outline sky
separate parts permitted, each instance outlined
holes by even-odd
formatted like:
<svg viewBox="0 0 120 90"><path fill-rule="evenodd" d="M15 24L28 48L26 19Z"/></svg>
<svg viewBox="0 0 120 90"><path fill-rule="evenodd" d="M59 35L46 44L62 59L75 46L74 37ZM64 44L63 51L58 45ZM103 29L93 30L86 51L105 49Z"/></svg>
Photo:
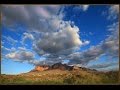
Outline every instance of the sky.
<svg viewBox="0 0 120 90"><path fill-rule="evenodd" d="M2 5L2 10L1 14L2 22L1 38L2 36L1 43L1 74L16 74L28 72L33 69L37 65L44 65L42 64L52 65L59 62L68 64L69 65L74 65L94 69L101 71L105 71L118 70L119 68L119 59L118 55L119 49L119 25L118 27L119 21L119 5Z"/></svg>

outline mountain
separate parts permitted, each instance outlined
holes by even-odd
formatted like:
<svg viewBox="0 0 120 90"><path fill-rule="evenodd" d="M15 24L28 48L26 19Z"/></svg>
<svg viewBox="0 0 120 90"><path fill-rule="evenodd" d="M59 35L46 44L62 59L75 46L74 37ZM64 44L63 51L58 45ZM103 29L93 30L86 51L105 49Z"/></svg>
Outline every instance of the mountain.
<svg viewBox="0 0 120 90"><path fill-rule="evenodd" d="M51 69L49 70L54 69L66 70L70 70L69 71L73 69L73 67L72 66L68 66L68 65L60 63L55 63L57 64L53 64L49 69Z"/></svg>
<svg viewBox="0 0 120 90"><path fill-rule="evenodd" d="M46 65L39 65L35 67L36 68L31 71L26 73L22 73L17 75L0 75L0 84L11 85L11 84L16 85L34 85L74 85L89 84L87 85L94 84L92 85L99 84L116 84L120 83L119 72L120 71L103 72L97 71L93 69L89 69L84 67L73 66L69 66L65 64L60 63L56 63L50 66ZM119 82L118 80L119 78Z"/></svg>
<svg viewBox="0 0 120 90"><path fill-rule="evenodd" d="M56 63L50 66L48 65L38 65L34 68L36 69L31 70L30 72L42 71L49 70L56 70L54 69L63 70L68 70L69 71L74 70L78 70L91 71L98 71L94 69L89 69L84 67L72 66L66 65L68 64L63 64L60 62L58 63Z"/></svg>
<svg viewBox="0 0 120 90"><path fill-rule="evenodd" d="M60 63L56 63L51 66L47 65L38 65L32 70L30 72L42 71L49 70L57 69L62 70L70 70L68 71L73 70L73 66L69 66L65 64Z"/></svg>

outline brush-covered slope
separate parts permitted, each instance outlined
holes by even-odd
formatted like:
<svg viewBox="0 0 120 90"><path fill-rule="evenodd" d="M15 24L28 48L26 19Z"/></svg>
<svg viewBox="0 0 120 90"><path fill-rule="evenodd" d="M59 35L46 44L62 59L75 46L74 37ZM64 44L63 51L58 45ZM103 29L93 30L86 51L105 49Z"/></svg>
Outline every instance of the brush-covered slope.
<svg viewBox="0 0 120 90"><path fill-rule="evenodd" d="M56 64L50 67L49 68L49 69L41 71L30 71L30 72L17 75L1 75L0 78L0 84L29 84L36 85L34 84L41 85L47 85L45 84L50 85L54 84L57 85L65 85L70 84L71 86L71 84L75 85L86 84L118 84L119 74L119 72L117 71L105 72L101 72L94 70L89 69L80 67L77 67L77 68L73 66L70 67L73 69L64 68L67 66L62 64L58 63L60 64Z"/></svg>

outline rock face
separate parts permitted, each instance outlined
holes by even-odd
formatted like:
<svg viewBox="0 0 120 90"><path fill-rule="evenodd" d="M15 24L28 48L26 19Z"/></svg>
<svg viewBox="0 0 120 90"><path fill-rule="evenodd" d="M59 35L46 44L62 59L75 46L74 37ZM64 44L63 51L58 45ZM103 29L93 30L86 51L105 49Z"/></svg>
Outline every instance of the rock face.
<svg viewBox="0 0 120 90"><path fill-rule="evenodd" d="M53 65L48 69L54 69L67 70L72 70L74 68L71 66L69 66L65 64L59 63L57 63Z"/></svg>
<svg viewBox="0 0 120 90"><path fill-rule="evenodd" d="M31 71L31 72L40 71L51 70L55 69L64 70L72 71L70 70L78 70L91 71L97 71L93 69L94 70L83 67L73 66L69 66L65 64L60 63L56 63L56 64L51 65L53 66L45 65L39 65L35 67L36 68Z"/></svg>
<svg viewBox="0 0 120 90"><path fill-rule="evenodd" d="M49 66L47 65L39 65L41 66L36 66L34 70L31 71L44 71L49 69Z"/></svg>
<svg viewBox="0 0 120 90"><path fill-rule="evenodd" d="M76 66L73 66L73 70L80 70L80 67Z"/></svg>
<svg viewBox="0 0 120 90"><path fill-rule="evenodd" d="M37 66L36 65L35 70L39 71L43 71L48 69L50 67L46 66Z"/></svg>

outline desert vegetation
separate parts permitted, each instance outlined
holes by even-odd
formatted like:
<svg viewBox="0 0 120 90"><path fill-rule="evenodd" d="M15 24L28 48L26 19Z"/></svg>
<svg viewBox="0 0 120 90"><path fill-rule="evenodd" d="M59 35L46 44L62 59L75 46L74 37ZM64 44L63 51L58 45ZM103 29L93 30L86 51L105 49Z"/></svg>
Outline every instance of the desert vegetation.
<svg viewBox="0 0 120 90"><path fill-rule="evenodd" d="M0 84L9 85L20 85L18 84L23 85L73 85L90 84L119 84L120 82L118 79L119 79L119 76L118 71L104 72L91 72L79 70L68 71L66 70L59 70L55 69L57 70L51 70L39 72L32 72L16 75L1 75L0 78Z"/></svg>

